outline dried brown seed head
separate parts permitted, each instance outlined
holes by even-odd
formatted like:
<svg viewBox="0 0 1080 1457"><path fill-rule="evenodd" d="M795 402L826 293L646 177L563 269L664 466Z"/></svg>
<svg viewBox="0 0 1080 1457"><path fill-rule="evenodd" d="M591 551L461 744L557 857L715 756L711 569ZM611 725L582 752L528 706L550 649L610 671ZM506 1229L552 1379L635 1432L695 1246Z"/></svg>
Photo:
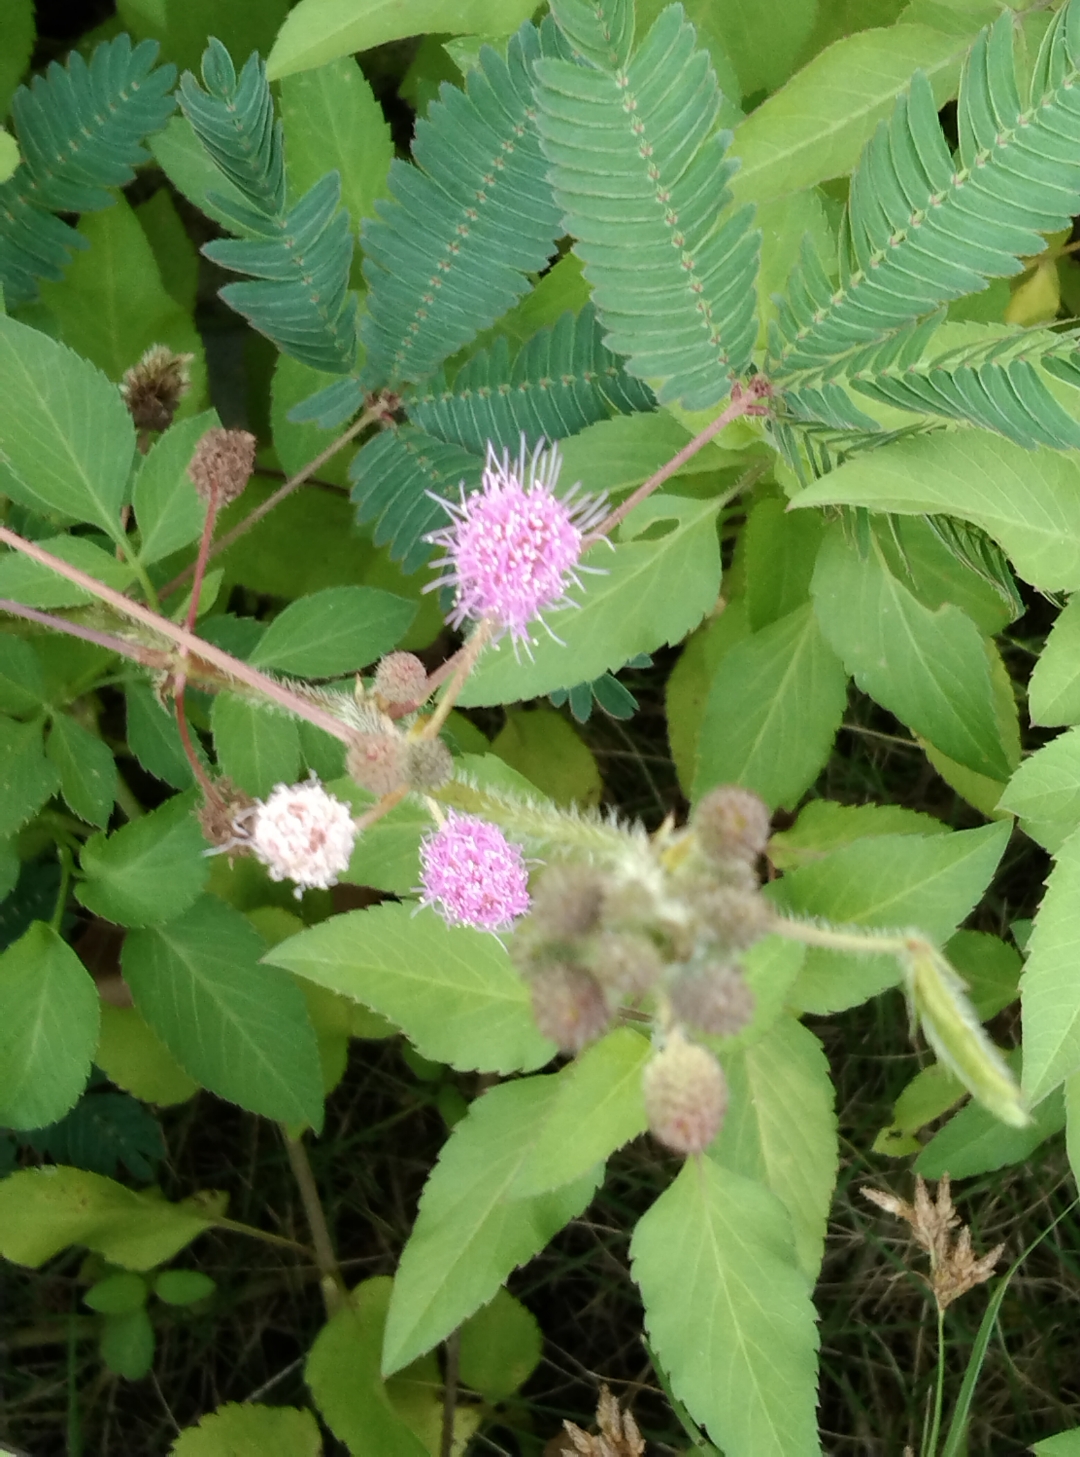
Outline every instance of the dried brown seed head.
<svg viewBox="0 0 1080 1457"><path fill-rule="evenodd" d="M256 437L248 432L239 430L228 430L216 427L207 431L200 440L188 468L188 475L201 498L208 503L214 501L219 508L236 499L242 492L253 471L257 444Z"/></svg>
<svg viewBox="0 0 1080 1457"><path fill-rule="evenodd" d="M539 1030L565 1052L576 1053L605 1032L611 1021L611 1013L600 985L588 971L571 963L553 962L537 970L531 982L534 1015Z"/></svg>
<svg viewBox="0 0 1080 1457"><path fill-rule="evenodd" d="M255 806L255 800L243 792L229 779L223 776L214 782L215 798L205 798L196 810L196 815L204 837L210 845L216 848L227 848L236 853L246 853L247 847L245 837L237 832L237 822L243 823L243 815Z"/></svg>
<svg viewBox="0 0 1080 1457"><path fill-rule="evenodd" d="M719 943L734 952L746 950L769 931L773 918L772 908L756 890L748 891L731 886L721 885L699 891L691 898L694 908L706 928Z"/></svg>
<svg viewBox="0 0 1080 1457"><path fill-rule="evenodd" d="M645 937L631 932L603 931L590 943L588 959L592 970L602 984L630 997L642 995L653 987L664 971L664 963L654 944Z"/></svg>
<svg viewBox="0 0 1080 1457"><path fill-rule="evenodd" d="M588 935L598 925L604 894L604 880L600 872L588 865L574 864L557 864L546 867L538 877L531 889L533 900L530 917L541 933L552 940L570 942Z"/></svg>
<svg viewBox="0 0 1080 1457"><path fill-rule="evenodd" d="M180 401L190 387L189 367L193 359L193 354L179 354L164 345L156 344L148 348L137 363L124 374L120 387L123 398L137 429L160 432L166 430L172 422Z"/></svg>
<svg viewBox="0 0 1080 1457"><path fill-rule="evenodd" d="M702 850L710 858L721 863L731 860L753 862L764 850L770 836L770 813L764 802L754 792L735 786L720 786L709 793L700 801L694 813L692 823Z"/></svg>
<svg viewBox="0 0 1080 1457"><path fill-rule="evenodd" d="M421 660L411 653L399 651L385 657L378 663L371 691L388 707L417 706L427 698L427 672Z"/></svg>
<svg viewBox="0 0 1080 1457"><path fill-rule="evenodd" d="M645 1445L633 1416L620 1410L618 1403L607 1387L603 1385L597 1408L598 1435L592 1436L572 1422L564 1422L566 1437L556 1439L550 1444L556 1457L644 1457ZM568 1438L571 1446L564 1445Z"/></svg>
<svg viewBox="0 0 1080 1457"><path fill-rule="evenodd" d="M735 1036L752 1021L756 1005L753 991L746 983L738 963L719 962L711 966L689 967L674 977L669 990L672 1013L678 1022L715 1036Z"/></svg>
<svg viewBox="0 0 1080 1457"><path fill-rule="evenodd" d="M651 1131L658 1140L673 1151L686 1155L701 1153L709 1146L721 1128L728 1101L726 1081L717 1059L705 1048L686 1040L682 1033L676 1030L670 1034L664 1047L646 1066L643 1076L645 1107Z"/></svg>
<svg viewBox="0 0 1080 1457"><path fill-rule="evenodd" d="M402 767L404 780L413 790L428 791L439 788L452 778L454 770L452 753L440 739L405 741L402 747Z"/></svg>
<svg viewBox="0 0 1080 1457"><path fill-rule="evenodd" d="M405 781L404 754L404 740L389 733L358 734L347 752L347 772L356 784L374 794L381 796L399 788Z"/></svg>

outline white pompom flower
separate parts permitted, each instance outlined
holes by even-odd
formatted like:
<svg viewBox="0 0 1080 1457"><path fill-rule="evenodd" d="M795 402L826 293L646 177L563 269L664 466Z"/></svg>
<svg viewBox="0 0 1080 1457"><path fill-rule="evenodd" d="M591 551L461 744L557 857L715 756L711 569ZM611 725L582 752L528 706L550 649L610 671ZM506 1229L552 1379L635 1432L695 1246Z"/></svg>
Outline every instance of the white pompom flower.
<svg viewBox="0 0 1080 1457"><path fill-rule="evenodd" d="M272 879L278 881L289 879L295 882L297 898L306 889L329 889L348 867L357 832L350 807L326 791L316 778L307 782L290 786L279 783L265 802L257 801L253 809L246 812L245 839L250 849L267 868Z"/></svg>

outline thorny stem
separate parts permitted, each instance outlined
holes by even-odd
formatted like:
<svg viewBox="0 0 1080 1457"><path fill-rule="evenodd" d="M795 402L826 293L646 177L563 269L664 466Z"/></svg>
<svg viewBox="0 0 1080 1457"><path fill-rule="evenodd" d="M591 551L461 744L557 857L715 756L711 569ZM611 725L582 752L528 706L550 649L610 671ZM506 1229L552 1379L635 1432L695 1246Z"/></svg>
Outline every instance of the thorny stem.
<svg viewBox="0 0 1080 1457"><path fill-rule="evenodd" d="M777 915L770 921L770 930L782 937L814 947L857 953L902 955L911 952L914 946L925 944L923 938L913 933L879 933L869 930L864 933L835 929L810 922L793 920Z"/></svg>
<svg viewBox="0 0 1080 1457"><path fill-rule="evenodd" d="M587 538L586 545L606 536L628 516L632 511L728 425L737 419L750 415L760 415L767 412L767 405L763 403L771 391L768 383L763 376L755 376L745 388L737 383L733 386L729 404L722 413L609 514Z"/></svg>
<svg viewBox="0 0 1080 1457"><path fill-rule="evenodd" d="M254 509L212 547L208 559L212 559L225 551L317 472L322 466L368 426L386 417L390 406L381 396L375 403L362 413L348 429L262 503ZM161 597L167 597L187 582L196 569L193 565L186 568L161 590Z"/></svg>
<svg viewBox="0 0 1080 1457"><path fill-rule="evenodd" d="M445 1342L445 1360L440 1457L452 1457L459 1374L460 1338L460 1328L453 1331Z"/></svg>
<svg viewBox="0 0 1080 1457"><path fill-rule="evenodd" d="M165 652L140 645L7 599L0 599L0 611L101 646L109 651L126 657L147 668L162 669L168 666L169 656Z"/></svg>
<svg viewBox="0 0 1080 1457"><path fill-rule="evenodd" d="M245 684L294 715L305 719L347 745L353 742L354 732L330 712L318 707L252 667L118 592L5 527L0 526L0 541L19 551L83 588L121 614L145 626L174 643L181 649L216 667L227 676Z"/></svg>
<svg viewBox="0 0 1080 1457"><path fill-rule="evenodd" d="M348 1291L340 1269L312 1170L302 1140L291 1136L283 1126L282 1131L288 1157L300 1194L314 1247L315 1261L320 1273L322 1291L328 1317L333 1316L348 1299Z"/></svg>

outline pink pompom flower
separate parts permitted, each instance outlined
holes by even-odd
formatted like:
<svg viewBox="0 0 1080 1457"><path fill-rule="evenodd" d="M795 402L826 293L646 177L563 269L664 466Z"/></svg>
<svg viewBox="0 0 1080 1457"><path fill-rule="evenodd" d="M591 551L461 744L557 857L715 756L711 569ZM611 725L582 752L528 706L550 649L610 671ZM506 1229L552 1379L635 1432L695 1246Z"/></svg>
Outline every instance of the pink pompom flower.
<svg viewBox="0 0 1080 1457"><path fill-rule="evenodd" d="M508 841L499 828L479 817L450 812L444 824L420 843L422 905L433 906L448 924L468 926L492 932L507 928L529 910L526 867L521 847Z"/></svg>
<svg viewBox="0 0 1080 1457"><path fill-rule="evenodd" d="M492 621L499 635L509 632L516 647L532 643L530 627L546 611L576 605L567 593L571 586L580 587L579 560L588 533L598 525L608 510L605 498L576 497L577 485L559 496L554 491L562 463L556 446L545 449L542 440L527 462L524 434L517 459L512 463L507 450L500 459L489 441L481 487L467 496L462 485L460 505L438 498L453 518L450 524L425 538L446 551L433 565L446 569L425 591L448 585L455 589L455 604L448 622L456 628L468 619Z"/></svg>
<svg viewBox="0 0 1080 1457"><path fill-rule="evenodd" d="M348 867L357 832L349 806L327 792L316 779L292 786L278 784L265 802L256 802L254 808L245 812L244 842L268 869L272 880L292 879L295 883L297 898L307 888L330 888Z"/></svg>

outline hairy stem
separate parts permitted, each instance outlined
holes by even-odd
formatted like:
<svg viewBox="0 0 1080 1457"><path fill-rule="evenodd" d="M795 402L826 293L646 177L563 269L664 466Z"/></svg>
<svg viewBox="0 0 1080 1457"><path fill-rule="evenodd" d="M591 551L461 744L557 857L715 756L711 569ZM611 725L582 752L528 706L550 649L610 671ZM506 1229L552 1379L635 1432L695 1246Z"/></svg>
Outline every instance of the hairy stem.
<svg viewBox="0 0 1080 1457"><path fill-rule="evenodd" d="M300 486L310 479L329 460L368 426L385 417L388 408L386 402L380 399L361 414L348 429L262 503L254 509L216 543L209 552L210 560L226 550L263 519ZM163 588L160 595L166 598L186 583L196 570L193 565L186 568Z"/></svg>
<svg viewBox="0 0 1080 1457"><path fill-rule="evenodd" d="M484 618L480 621L461 651L455 655L455 665L444 692L434 713L424 724L420 737L426 740L432 740L438 735L463 688L468 677L484 648L491 640L495 625L491 619Z"/></svg>
<svg viewBox="0 0 1080 1457"><path fill-rule="evenodd" d="M167 667L170 660L168 654L160 650L152 649L42 611L7 599L0 599L0 611L95 644L109 651L126 657L144 667L161 670Z"/></svg>
<svg viewBox="0 0 1080 1457"><path fill-rule="evenodd" d="M871 929L861 932L848 928L840 929L819 925L812 922L794 920L778 915L771 920L770 929L773 933L809 946L854 953L903 955L911 952L913 948L924 944L924 938L910 932L878 932Z"/></svg>
<svg viewBox="0 0 1080 1457"><path fill-rule="evenodd" d="M756 376L746 388L736 383L733 387L729 404L720 415L610 513L587 538L587 544L605 537L617 526L642 502L667 480L729 424L747 415L759 415L766 412L767 406L762 403L769 393L769 387L761 376Z"/></svg>
<svg viewBox="0 0 1080 1457"><path fill-rule="evenodd" d="M192 741L186 715L185 692L187 680L186 669L189 658L188 650L181 648L179 665L176 670L172 688L175 714L183 749L206 800L220 809L224 809L224 804L211 779L204 769ZM216 480L211 488L193 576L192 586L185 619L186 632L193 634L198 614L199 600L220 503L220 489Z"/></svg>
<svg viewBox="0 0 1080 1457"><path fill-rule="evenodd" d="M316 1264L320 1273L322 1290L328 1317L334 1315L347 1299L348 1293L339 1265L309 1160L301 1139L291 1137L283 1127L282 1131L288 1157L300 1194L313 1242Z"/></svg>

